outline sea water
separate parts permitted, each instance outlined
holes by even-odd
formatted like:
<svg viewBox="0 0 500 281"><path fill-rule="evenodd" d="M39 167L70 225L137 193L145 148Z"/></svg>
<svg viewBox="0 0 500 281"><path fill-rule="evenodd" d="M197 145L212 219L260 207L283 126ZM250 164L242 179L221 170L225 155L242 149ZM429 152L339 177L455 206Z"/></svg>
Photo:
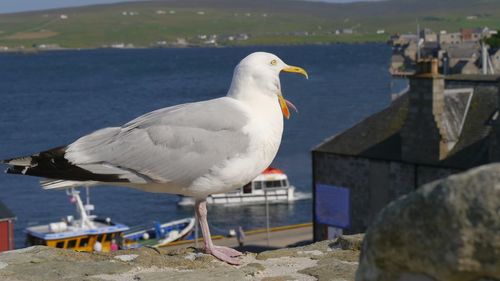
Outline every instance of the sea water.
<svg viewBox="0 0 500 281"><path fill-rule="evenodd" d="M255 51L268 51L276 54L289 64L303 67L309 74L309 81L300 75L281 73L283 95L295 104L299 111L286 120L282 144L273 165L285 171L298 192L311 193L312 187L311 149L328 138L346 129L390 104L391 80L388 70L391 53L390 47L382 44L364 44L354 45L340 44L326 46L260 47L171 49L53 51L34 54L0 54L0 159L29 154L70 143L81 136L103 127L120 125L146 112L171 105L209 99L225 95L231 80L233 68L246 55ZM37 178L0 173L0 198L15 214L15 240L17 248L24 245L24 229L29 226L57 221L68 215L76 215L74 206L63 191L45 191L40 188ZM132 226L154 221L168 221L194 215L192 207L177 207L175 195L147 193L132 189L116 187L96 187L91 190L91 200L96 208L95 213ZM213 232L222 234L241 225L245 229L262 228L266 226L264 205L248 206L209 206L209 220ZM271 227L312 221L312 201L308 199L289 204L270 205L270 221Z"/></svg>

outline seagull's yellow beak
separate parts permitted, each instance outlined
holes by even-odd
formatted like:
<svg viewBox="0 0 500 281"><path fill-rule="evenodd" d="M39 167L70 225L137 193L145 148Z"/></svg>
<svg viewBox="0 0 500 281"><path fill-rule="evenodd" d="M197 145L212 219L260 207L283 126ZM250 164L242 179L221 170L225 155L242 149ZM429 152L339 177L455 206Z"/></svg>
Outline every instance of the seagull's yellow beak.
<svg viewBox="0 0 500 281"><path fill-rule="evenodd" d="M282 69L282 71L294 73L298 73L304 75L308 80L308 75L306 71L302 68L297 66L286 66L286 67Z"/></svg>
<svg viewBox="0 0 500 281"><path fill-rule="evenodd" d="M289 119L290 115L290 111L289 110L288 105L293 108L297 113L298 111L294 105L290 102L286 100L285 100L281 93L279 93L278 96L279 101L281 109L283 114L286 119ZM282 71L294 73L298 73L304 75L308 80L308 75L306 71L303 68L295 66L286 66L286 67L282 69Z"/></svg>

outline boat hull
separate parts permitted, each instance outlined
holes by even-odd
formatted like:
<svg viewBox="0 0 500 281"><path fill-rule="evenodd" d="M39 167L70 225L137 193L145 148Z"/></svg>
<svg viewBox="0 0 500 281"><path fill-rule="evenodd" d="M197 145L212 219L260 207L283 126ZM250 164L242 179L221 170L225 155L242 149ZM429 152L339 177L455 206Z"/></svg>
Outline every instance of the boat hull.
<svg viewBox="0 0 500 281"><path fill-rule="evenodd" d="M127 248L137 248L145 246L152 247L161 247L178 240L186 239L191 234L195 224L195 218L187 218L162 224L156 223L151 227L145 227L127 232L124 236L126 242Z"/></svg>
<svg viewBox="0 0 500 281"><path fill-rule="evenodd" d="M276 203L283 203L292 202L298 199L294 196L295 192L295 187L291 186L289 187L267 191L267 195L265 191L259 192L255 192L248 194L240 192L233 192L217 194L210 195L206 200L207 204L216 205L233 205L231 204L239 205L246 204L250 205L255 204L264 204L266 201L271 204ZM195 198L182 196L177 204L180 206L190 206L195 204Z"/></svg>

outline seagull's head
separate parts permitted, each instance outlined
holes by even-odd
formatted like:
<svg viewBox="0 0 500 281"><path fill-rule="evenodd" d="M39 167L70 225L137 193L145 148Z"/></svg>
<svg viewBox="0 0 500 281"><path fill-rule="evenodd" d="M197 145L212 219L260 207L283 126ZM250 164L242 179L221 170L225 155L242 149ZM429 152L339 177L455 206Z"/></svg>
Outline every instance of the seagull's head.
<svg viewBox="0 0 500 281"><path fill-rule="evenodd" d="M290 115L288 105L296 111L298 111L293 104L283 98L281 90L279 75L282 71L287 72L298 73L303 75L308 79L308 74L303 68L296 66L292 66L285 63L277 56L273 54L264 52L254 52L243 59L235 68L232 83L228 95L241 98L247 97L251 97L258 94L269 95L277 98L284 116L288 119Z"/></svg>

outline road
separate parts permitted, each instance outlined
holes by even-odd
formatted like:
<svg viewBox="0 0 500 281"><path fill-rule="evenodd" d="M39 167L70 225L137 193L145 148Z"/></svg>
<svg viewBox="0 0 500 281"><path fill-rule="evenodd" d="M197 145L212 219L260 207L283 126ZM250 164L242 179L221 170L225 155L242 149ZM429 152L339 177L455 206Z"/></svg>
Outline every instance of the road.
<svg viewBox="0 0 500 281"><path fill-rule="evenodd" d="M311 242L313 238L312 225L311 223L273 228L271 228L269 234L269 244L267 238L267 233L265 229L249 231L245 233L244 246L240 247L236 238L237 237L231 237L213 236L214 244L221 246L226 246L234 248L241 251L246 251L258 253L266 250L270 250L287 247L295 245L307 244ZM175 242L164 247L166 249L175 249L189 247L195 247L195 242L180 241L179 242ZM199 240L199 247L202 247L203 243L201 237Z"/></svg>

